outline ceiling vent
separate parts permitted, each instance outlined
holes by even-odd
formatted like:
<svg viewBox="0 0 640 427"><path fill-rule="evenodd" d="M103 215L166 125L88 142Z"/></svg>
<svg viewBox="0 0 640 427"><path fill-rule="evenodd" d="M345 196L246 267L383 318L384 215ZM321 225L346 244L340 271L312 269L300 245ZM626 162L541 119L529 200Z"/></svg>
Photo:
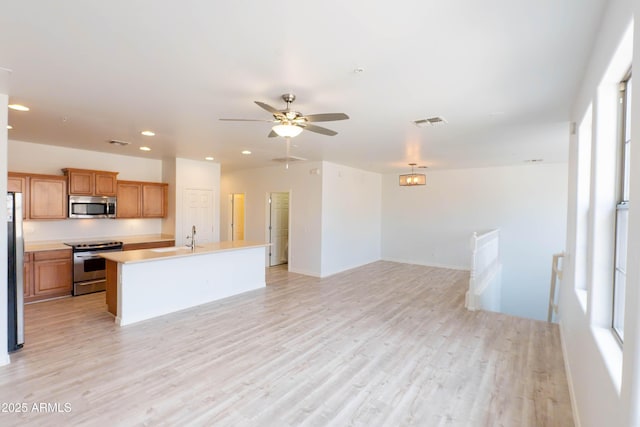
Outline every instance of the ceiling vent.
<svg viewBox="0 0 640 427"><path fill-rule="evenodd" d="M421 119L413 121L414 124L418 127L431 127L441 125L447 123L446 119L440 116L433 116L435 117L424 118L426 119Z"/></svg>
<svg viewBox="0 0 640 427"><path fill-rule="evenodd" d="M276 158L272 159L272 161L280 163L291 163L299 161L304 161L308 159L294 156L289 156L287 157Z"/></svg>
<svg viewBox="0 0 640 427"><path fill-rule="evenodd" d="M124 146L130 145L130 142L123 141L117 140L110 140L109 143L113 145L117 145Z"/></svg>

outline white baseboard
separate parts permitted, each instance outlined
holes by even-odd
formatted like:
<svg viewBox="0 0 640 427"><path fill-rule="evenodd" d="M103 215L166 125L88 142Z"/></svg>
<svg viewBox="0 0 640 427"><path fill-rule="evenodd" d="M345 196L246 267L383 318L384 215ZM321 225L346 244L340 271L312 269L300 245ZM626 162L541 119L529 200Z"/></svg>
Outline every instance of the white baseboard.
<svg viewBox="0 0 640 427"><path fill-rule="evenodd" d="M470 271L468 266L453 265L449 265L434 263L427 263L419 262L403 259L383 257L382 260L385 261L401 263L405 264L420 265L430 267L457 270L466 271Z"/></svg>
<svg viewBox="0 0 640 427"><path fill-rule="evenodd" d="M8 353L6 354L5 354L1 357L0 358L0 366L2 366L10 364L10 357Z"/></svg>
<svg viewBox="0 0 640 427"><path fill-rule="evenodd" d="M300 274L308 276L320 278L321 276L319 273L300 269L295 268L291 268L289 265L288 271L292 273Z"/></svg>
<svg viewBox="0 0 640 427"><path fill-rule="evenodd" d="M326 278L346 271L357 268L362 267L366 265L380 261L380 259L375 259L377 260L373 260L362 263L359 263L343 267L337 270L329 272L330 273L324 274L324 273L319 277L323 278Z"/></svg>
<svg viewBox="0 0 640 427"><path fill-rule="evenodd" d="M580 419L577 410L577 404L572 376L569 363L568 362L568 358L565 339L564 337L563 326L561 318L558 324L560 335L562 353L565 370L569 391L571 403L574 422L575 427L581 427Z"/></svg>

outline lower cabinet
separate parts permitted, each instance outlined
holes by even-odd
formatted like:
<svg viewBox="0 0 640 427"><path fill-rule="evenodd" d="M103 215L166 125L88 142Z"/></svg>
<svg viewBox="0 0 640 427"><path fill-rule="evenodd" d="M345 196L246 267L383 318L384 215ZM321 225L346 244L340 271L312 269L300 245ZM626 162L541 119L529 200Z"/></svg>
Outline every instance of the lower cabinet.
<svg viewBox="0 0 640 427"><path fill-rule="evenodd" d="M33 293L33 254L30 252L26 252L24 255L24 270L23 274L24 294L24 301L28 302L32 301Z"/></svg>
<svg viewBox="0 0 640 427"><path fill-rule="evenodd" d="M73 286L73 263L71 249L67 250L61 250L41 251L25 254L25 272L24 276L25 290L25 302L29 302L58 297L71 295Z"/></svg>

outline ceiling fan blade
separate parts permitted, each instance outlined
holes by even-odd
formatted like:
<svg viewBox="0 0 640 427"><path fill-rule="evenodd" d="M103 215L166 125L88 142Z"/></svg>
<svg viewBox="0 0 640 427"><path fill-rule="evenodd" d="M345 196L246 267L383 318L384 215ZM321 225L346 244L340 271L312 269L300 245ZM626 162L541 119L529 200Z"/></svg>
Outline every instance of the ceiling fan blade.
<svg viewBox="0 0 640 427"><path fill-rule="evenodd" d="M273 107L265 103L258 101L254 101L256 104L265 110L273 114L281 113L280 112L280 111Z"/></svg>
<svg viewBox="0 0 640 427"><path fill-rule="evenodd" d="M275 133L272 129L271 131L268 135L269 138L278 137L277 133Z"/></svg>
<svg viewBox="0 0 640 427"><path fill-rule="evenodd" d="M318 122L333 121L344 120L349 119L349 115L342 113L326 113L322 114L313 114L305 116L308 122Z"/></svg>
<svg viewBox="0 0 640 427"><path fill-rule="evenodd" d="M338 133L334 131L326 128L314 125L306 124L303 129L313 132L329 136L333 136L337 134Z"/></svg>
<svg viewBox="0 0 640 427"><path fill-rule="evenodd" d="M225 118L221 118L218 120L225 121L238 121L257 122L274 122L274 120L256 119L243 119Z"/></svg>

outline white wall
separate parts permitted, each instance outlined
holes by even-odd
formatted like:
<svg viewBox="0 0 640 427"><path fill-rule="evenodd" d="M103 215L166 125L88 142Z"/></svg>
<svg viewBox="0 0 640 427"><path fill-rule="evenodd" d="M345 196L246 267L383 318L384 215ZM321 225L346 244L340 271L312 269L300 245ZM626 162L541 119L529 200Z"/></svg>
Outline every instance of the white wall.
<svg viewBox="0 0 640 427"><path fill-rule="evenodd" d="M219 202L220 198L220 164L207 161L199 161L180 158L175 158L175 198L174 202L175 210L175 230L176 244L183 245L187 243L185 237L188 233L184 230L190 229L191 224L184 224L183 201L183 197L186 190L207 190L213 192L213 223L214 227L213 234L213 241L220 241L220 206Z"/></svg>
<svg viewBox="0 0 640 427"><path fill-rule="evenodd" d="M8 330L7 317L8 303L7 299L8 285L8 258L7 227L0 227L0 276L3 284L0 288L0 366L9 363L8 348ZM0 68L0 154L0 194L6 194L7 188L7 133L8 115L9 73L7 70ZM0 197L0 224L7 224L6 197Z"/></svg>
<svg viewBox="0 0 640 427"><path fill-rule="evenodd" d="M38 144L14 140L10 140L8 147L8 167L10 171L17 172L38 173L56 175L63 175L61 168L77 168L119 172L118 179L123 180L132 180L158 182L162 180L162 164L160 160L114 154L49 145Z"/></svg>
<svg viewBox="0 0 640 427"><path fill-rule="evenodd" d="M282 165L271 167L225 173L221 177L221 193L220 202L221 222L223 230L222 240L230 240L227 231L229 204L229 193L245 193L246 224L245 229L245 239L255 241L268 241L267 234L268 217L267 196L270 192L290 192L289 271L315 276L321 276L322 178L322 162L306 162L298 164L290 164L288 170ZM311 173L315 168L321 175Z"/></svg>
<svg viewBox="0 0 640 427"><path fill-rule="evenodd" d="M591 212L588 227L576 227L577 218L584 215L578 203L578 140L575 134L571 139L569 154L570 165L568 207L568 223L566 239L567 255L564 262L564 273L560 288L559 307L560 328L566 368L573 402L574 416L577 426L638 426L640 422L638 415L638 368L637 351L639 342L637 326L640 321L637 289L640 281L640 273L637 268L638 262L630 263L627 273L627 303L626 307L624 357L608 325L602 324L602 310L594 306L606 307L610 313L611 300L601 296L610 293L611 279L593 281L593 262L603 263L602 255L583 266L588 272L576 272L575 256L577 251L587 251L592 258L601 248L611 245L601 241L594 246L593 229L610 222L610 218L603 218L597 225ZM593 47L590 61L583 76L576 76L576 81L582 82L571 113L571 120L579 125L592 101L596 117L600 104L598 100L599 89L611 60L632 20L634 3L629 0L617 0L608 2L599 33ZM633 204L630 210L630 223L628 260L640 259L640 220L637 204L634 210L635 217L631 219ZM640 182L640 159L638 150L632 150L632 183ZM634 108L632 115L632 141L640 128L640 110ZM631 198L640 200L640 187L631 184ZM602 135L602 126L594 120L594 138ZM577 238L577 232L583 233L589 228L592 238ZM634 100L640 99L640 92L636 86L633 95ZM600 177L596 175L593 184L602 185ZM638 58L638 39L636 34L635 57ZM577 240L587 247L577 248ZM619 79L625 68L617 71ZM640 69L640 64L635 63L633 68Z"/></svg>
<svg viewBox="0 0 640 427"><path fill-rule="evenodd" d="M482 232L495 228L500 228L500 250L503 267L502 280L502 312L537 319L546 319L552 254L563 251L566 218L567 164L538 164L520 166L437 171L427 171L427 185L418 187L399 187L397 174L383 176L382 192L382 259L457 269L470 269L469 239L474 231Z"/></svg>
<svg viewBox="0 0 640 427"><path fill-rule="evenodd" d="M8 144L8 171L62 175L61 169L68 167L112 171L119 172L118 179L158 182L162 180L162 162L157 160L46 145L10 140ZM66 220L30 220L24 222L25 239L29 242L67 239L74 240L134 235L161 234L161 219L68 219Z"/></svg>
<svg viewBox="0 0 640 427"><path fill-rule="evenodd" d="M381 256L381 175L328 162L323 162L322 175L322 254L321 271L323 277L379 260Z"/></svg>
<svg viewBox="0 0 640 427"><path fill-rule="evenodd" d="M176 236L176 228L177 224L176 211L177 194L176 187L176 159L165 159L162 163L162 182L168 183L168 200L167 207L168 211L167 216L163 218L161 227L162 233L167 235ZM181 243L177 242L175 243L179 244Z"/></svg>

